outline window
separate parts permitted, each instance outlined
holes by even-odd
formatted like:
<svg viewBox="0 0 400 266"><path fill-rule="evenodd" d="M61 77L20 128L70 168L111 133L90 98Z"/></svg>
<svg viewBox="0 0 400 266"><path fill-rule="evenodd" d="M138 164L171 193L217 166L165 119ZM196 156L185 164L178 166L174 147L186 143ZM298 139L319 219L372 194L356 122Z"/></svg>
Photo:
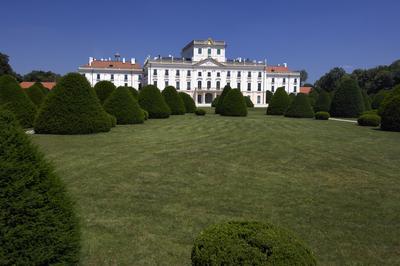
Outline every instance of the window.
<svg viewBox="0 0 400 266"><path fill-rule="evenodd" d="M261 96L257 96L257 104L260 104L261 102Z"/></svg>
<svg viewBox="0 0 400 266"><path fill-rule="evenodd" d="M180 70L176 70L176 76L180 76Z"/></svg>
<svg viewBox="0 0 400 266"><path fill-rule="evenodd" d="M154 86L158 87L157 86L157 81L153 81Z"/></svg>
<svg viewBox="0 0 400 266"><path fill-rule="evenodd" d="M197 97L197 101L198 103L202 103L202 95L198 95Z"/></svg>
<svg viewBox="0 0 400 266"><path fill-rule="evenodd" d="M261 91L261 83L258 83L258 85L257 90L260 91Z"/></svg>
<svg viewBox="0 0 400 266"><path fill-rule="evenodd" d="M202 87L202 81L198 81L198 88L201 89Z"/></svg>
<svg viewBox="0 0 400 266"><path fill-rule="evenodd" d="M187 82L187 90L190 90L191 88L191 82Z"/></svg>
<svg viewBox="0 0 400 266"><path fill-rule="evenodd" d="M202 48L198 48L198 54L202 54Z"/></svg>
<svg viewBox="0 0 400 266"><path fill-rule="evenodd" d="M217 77L220 77L220 72L217 72Z"/></svg>
<svg viewBox="0 0 400 266"><path fill-rule="evenodd" d="M241 90L240 89L241 85L240 81L238 84L237 82L237 89Z"/></svg>
<svg viewBox="0 0 400 266"><path fill-rule="evenodd" d="M190 77L191 75L191 71L189 70L187 70L187 76Z"/></svg>
<svg viewBox="0 0 400 266"><path fill-rule="evenodd" d="M286 79L284 77L283 79L283 84L287 83L286 82Z"/></svg>
<svg viewBox="0 0 400 266"><path fill-rule="evenodd" d="M248 77L251 77L251 72L248 72Z"/></svg>
<svg viewBox="0 0 400 266"><path fill-rule="evenodd" d="M100 74L97 74L97 80L100 80Z"/></svg>
<svg viewBox="0 0 400 266"><path fill-rule="evenodd" d="M128 80L128 75L126 74L125 73L124 78L125 81Z"/></svg>
<svg viewBox="0 0 400 266"><path fill-rule="evenodd" d="M272 78L272 83L275 83L275 78Z"/></svg>
<svg viewBox="0 0 400 266"><path fill-rule="evenodd" d="M221 49L218 48L217 50L217 54L220 55L221 53Z"/></svg>
<svg viewBox="0 0 400 266"><path fill-rule="evenodd" d="M111 74L111 80L114 80L114 74Z"/></svg>
<svg viewBox="0 0 400 266"><path fill-rule="evenodd" d="M165 81L165 87L168 87L169 86L169 82L167 81Z"/></svg>
<svg viewBox="0 0 400 266"><path fill-rule="evenodd" d="M211 53L211 48L208 48L208 54L210 57Z"/></svg>
<svg viewBox="0 0 400 266"><path fill-rule="evenodd" d="M211 89L211 81L207 81L207 89Z"/></svg>
<svg viewBox="0 0 400 266"><path fill-rule="evenodd" d="M227 77L230 77L231 75L231 71L227 71Z"/></svg>
<svg viewBox="0 0 400 266"><path fill-rule="evenodd" d="M271 89L271 90L274 94L275 91L274 86L272 86Z"/></svg>
<svg viewBox="0 0 400 266"><path fill-rule="evenodd" d="M157 69L154 69L153 71L153 75L157 75Z"/></svg>
<svg viewBox="0 0 400 266"><path fill-rule="evenodd" d="M251 91L251 83L248 83L247 86L247 91Z"/></svg>
<svg viewBox="0 0 400 266"><path fill-rule="evenodd" d="M262 76L262 72L258 72L258 78L261 78Z"/></svg>
<svg viewBox="0 0 400 266"><path fill-rule="evenodd" d="M294 90L293 90L296 94L297 90L297 86L294 86Z"/></svg>
<svg viewBox="0 0 400 266"><path fill-rule="evenodd" d="M230 82L227 82L227 86L231 87L230 86Z"/></svg>
<svg viewBox="0 0 400 266"><path fill-rule="evenodd" d="M220 88L220 81L217 81L216 84L216 89L219 90Z"/></svg>
<svg viewBox="0 0 400 266"><path fill-rule="evenodd" d="M294 79L294 84L297 84L297 79L298 78Z"/></svg>
<svg viewBox="0 0 400 266"><path fill-rule="evenodd" d="M169 74L169 70L165 70L165 76L168 76Z"/></svg>
<svg viewBox="0 0 400 266"><path fill-rule="evenodd" d="M202 72L198 72L198 76L201 77L202 76Z"/></svg>
<svg viewBox="0 0 400 266"><path fill-rule="evenodd" d="M237 73L237 77L240 78L241 76L241 72L239 70Z"/></svg>
<svg viewBox="0 0 400 266"><path fill-rule="evenodd" d="M209 77L211 77L211 72L208 72L207 75Z"/></svg>
<svg viewBox="0 0 400 266"><path fill-rule="evenodd" d="M128 85L128 83L124 83L124 86L127 87Z"/></svg>
<svg viewBox="0 0 400 266"><path fill-rule="evenodd" d="M180 90L180 82L178 81L176 81L176 89L179 90Z"/></svg>

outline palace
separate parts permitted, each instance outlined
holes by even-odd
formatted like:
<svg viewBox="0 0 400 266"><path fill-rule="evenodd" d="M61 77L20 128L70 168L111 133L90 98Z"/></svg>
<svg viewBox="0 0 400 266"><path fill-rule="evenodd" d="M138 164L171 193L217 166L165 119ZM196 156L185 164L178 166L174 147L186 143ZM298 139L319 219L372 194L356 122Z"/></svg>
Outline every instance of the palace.
<svg viewBox="0 0 400 266"><path fill-rule="evenodd" d="M214 98L222 92L223 87L227 85L241 90L244 96L249 96L256 107L266 106L265 99L265 94L268 90L273 92L279 87L284 87L288 93L297 93L300 89L300 73L289 69L287 64L272 66L267 65L266 61L260 61L238 58L233 60L226 58L226 42L208 39L206 40L193 40L182 49L180 57L169 56L165 57L160 56L152 58L147 58L142 69L133 59L129 62L119 60L119 54L114 61L103 59L97 60L90 57L89 64L79 67L78 71L84 75L92 85L101 80L110 80L117 86L131 86L139 89L144 85L152 84L162 90L167 86L173 86L178 90L188 93L195 101L198 106L210 106Z"/></svg>

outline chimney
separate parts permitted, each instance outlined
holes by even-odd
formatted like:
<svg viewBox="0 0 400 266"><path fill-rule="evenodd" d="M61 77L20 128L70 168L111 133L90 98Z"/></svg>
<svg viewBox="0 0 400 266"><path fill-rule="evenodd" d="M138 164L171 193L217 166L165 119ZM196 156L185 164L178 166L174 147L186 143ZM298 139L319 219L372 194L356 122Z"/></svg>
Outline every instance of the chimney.
<svg viewBox="0 0 400 266"><path fill-rule="evenodd" d="M125 63L125 58L122 58L122 62Z"/></svg>
<svg viewBox="0 0 400 266"><path fill-rule="evenodd" d="M283 63L284 67L287 68L287 63Z"/></svg>
<svg viewBox="0 0 400 266"><path fill-rule="evenodd" d="M89 65L90 67L93 61L93 57L89 57Z"/></svg>
<svg viewBox="0 0 400 266"><path fill-rule="evenodd" d="M136 62L135 58L131 58L131 64L135 64Z"/></svg>

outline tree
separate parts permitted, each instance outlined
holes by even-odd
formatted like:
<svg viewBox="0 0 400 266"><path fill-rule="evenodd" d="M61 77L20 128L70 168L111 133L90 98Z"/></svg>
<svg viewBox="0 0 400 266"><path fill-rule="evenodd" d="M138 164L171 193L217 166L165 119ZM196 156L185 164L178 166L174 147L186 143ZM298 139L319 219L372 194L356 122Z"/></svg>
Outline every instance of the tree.
<svg viewBox="0 0 400 266"><path fill-rule="evenodd" d="M371 106L371 102L366 90L362 90L362 94L364 106L364 111L368 111L372 109Z"/></svg>
<svg viewBox="0 0 400 266"><path fill-rule="evenodd" d="M284 87L279 87L274 94L269 105L267 109L267 115L283 115L288 107L290 103L290 99Z"/></svg>
<svg viewBox="0 0 400 266"><path fill-rule="evenodd" d="M271 91L267 90L266 93L265 97L266 99L266 104L269 104L273 96L273 93Z"/></svg>
<svg viewBox="0 0 400 266"><path fill-rule="evenodd" d="M323 90L319 93L317 101L315 102L314 111L317 112L323 111L324 112L328 112L330 111L331 101L331 97L329 93Z"/></svg>
<svg viewBox="0 0 400 266"><path fill-rule="evenodd" d="M301 84L303 84L307 81L308 77L308 75L307 71L303 69L303 70L300 71L300 78Z"/></svg>
<svg viewBox="0 0 400 266"><path fill-rule="evenodd" d="M38 107L40 107L41 104L46 96L44 92L44 88L42 84L37 82L25 90L26 93L34 104Z"/></svg>
<svg viewBox="0 0 400 266"><path fill-rule="evenodd" d="M178 93L182 100L185 106L185 109L186 113L194 113L196 109L196 106L194 101L192 97L188 94L184 92L180 92Z"/></svg>
<svg viewBox="0 0 400 266"><path fill-rule="evenodd" d="M12 76L19 81L21 80L21 76L15 73L14 71L9 63L9 59L8 55L4 54L0 52L0 76L5 75L10 75Z"/></svg>
<svg viewBox="0 0 400 266"><path fill-rule="evenodd" d="M251 100L250 96L246 96L244 97L246 104L246 106L249 108L253 108L254 106L253 102Z"/></svg>
<svg viewBox="0 0 400 266"><path fill-rule="evenodd" d="M302 93L298 93L295 97L293 101L289 106L285 113L286 118L287 117L304 118L313 118L314 116L314 112L312 107L310 103L308 95Z"/></svg>
<svg viewBox="0 0 400 266"><path fill-rule="evenodd" d="M94 88L95 92L101 103L102 105L105 101L112 93L116 88L114 84L112 82L103 80L104 81L99 81L99 82L95 84Z"/></svg>
<svg viewBox="0 0 400 266"><path fill-rule="evenodd" d="M173 86L168 86L162 91L162 95L165 101L169 107L172 115L181 115L185 114L185 106L183 101L176 90Z"/></svg>
<svg viewBox="0 0 400 266"><path fill-rule="evenodd" d="M232 88L228 85L226 85L223 90L220 96L215 109L215 114L222 114L223 110L223 106L222 104L225 97L231 89Z"/></svg>
<svg viewBox="0 0 400 266"><path fill-rule="evenodd" d="M104 110L96 96L94 90L90 85L86 78L77 73L69 73L60 79L57 85L46 98L42 105L35 122L34 128L36 133L43 134L64 134L68 135L75 134L86 134L109 131L111 127L111 121L109 116Z"/></svg>
<svg viewBox="0 0 400 266"><path fill-rule="evenodd" d="M221 115L226 116L247 116L247 109L246 102L240 90L238 89L230 89L229 91L223 99L222 106L222 111Z"/></svg>
<svg viewBox="0 0 400 266"><path fill-rule="evenodd" d="M23 80L25 81L44 82L55 82L61 78L61 75L48 71L34 70L29 73L23 76Z"/></svg>
<svg viewBox="0 0 400 266"><path fill-rule="evenodd" d="M400 131L400 94L394 94L387 100L383 106L381 111L379 113L381 116L381 129L387 131Z"/></svg>
<svg viewBox="0 0 400 266"><path fill-rule="evenodd" d="M331 70L315 82L315 86L319 87L324 90L328 92L329 92L333 91L337 89L338 83L342 77L346 74L345 70L342 68L336 67Z"/></svg>
<svg viewBox="0 0 400 266"><path fill-rule="evenodd" d="M171 115L171 111L169 107L166 103L158 88L156 86L152 85L146 85L148 86L143 87L139 94L139 103L141 107L149 113L149 117L150 119L157 118L167 118Z"/></svg>
<svg viewBox="0 0 400 266"><path fill-rule="evenodd" d="M125 87L120 87L114 91L107 99L104 104L104 108L107 112L115 117L117 121L117 124L138 124L143 123L145 118L144 113L139 105L137 101L133 96L129 88Z"/></svg>
<svg viewBox="0 0 400 266"><path fill-rule="evenodd" d="M364 109L364 105L361 90L358 85L357 81L351 78L351 77L347 75L342 77L338 85L338 89L335 94L332 101L331 108L331 115L334 117L357 117L363 113Z"/></svg>
<svg viewBox="0 0 400 266"><path fill-rule="evenodd" d="M30 139L18 125L14 117L10 112L0 109L0 214L0 265L74 265L78 264L80 245L80 235L77 217L72 204L61 181L56 175L51 165L44 159L44 155L31 143Z"/></svg>
<svg viewBox="0 0 400 266"><path fill-rule="evenodd" d="M3 105L10 111L14 114L22 127L27 128L32 127L35 115L36 115L37 109L33 102L30 99L24 92L17 82L13 76L9 75L4 75L0 77L0 106Z"/></svg>

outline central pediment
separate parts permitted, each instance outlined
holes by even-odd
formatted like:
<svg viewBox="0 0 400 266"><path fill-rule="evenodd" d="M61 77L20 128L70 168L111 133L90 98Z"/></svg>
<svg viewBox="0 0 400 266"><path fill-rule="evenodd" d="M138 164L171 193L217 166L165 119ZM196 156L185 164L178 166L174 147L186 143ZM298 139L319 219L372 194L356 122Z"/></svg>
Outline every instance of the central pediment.
<svg viewBox="0 0 400 266"><path fill-rule="evenodd" d="M214 59L210 58L206 58L208 59L205 59L194 64L196 66L213 67L222 67L225 65L219 62Z"/></svg>

